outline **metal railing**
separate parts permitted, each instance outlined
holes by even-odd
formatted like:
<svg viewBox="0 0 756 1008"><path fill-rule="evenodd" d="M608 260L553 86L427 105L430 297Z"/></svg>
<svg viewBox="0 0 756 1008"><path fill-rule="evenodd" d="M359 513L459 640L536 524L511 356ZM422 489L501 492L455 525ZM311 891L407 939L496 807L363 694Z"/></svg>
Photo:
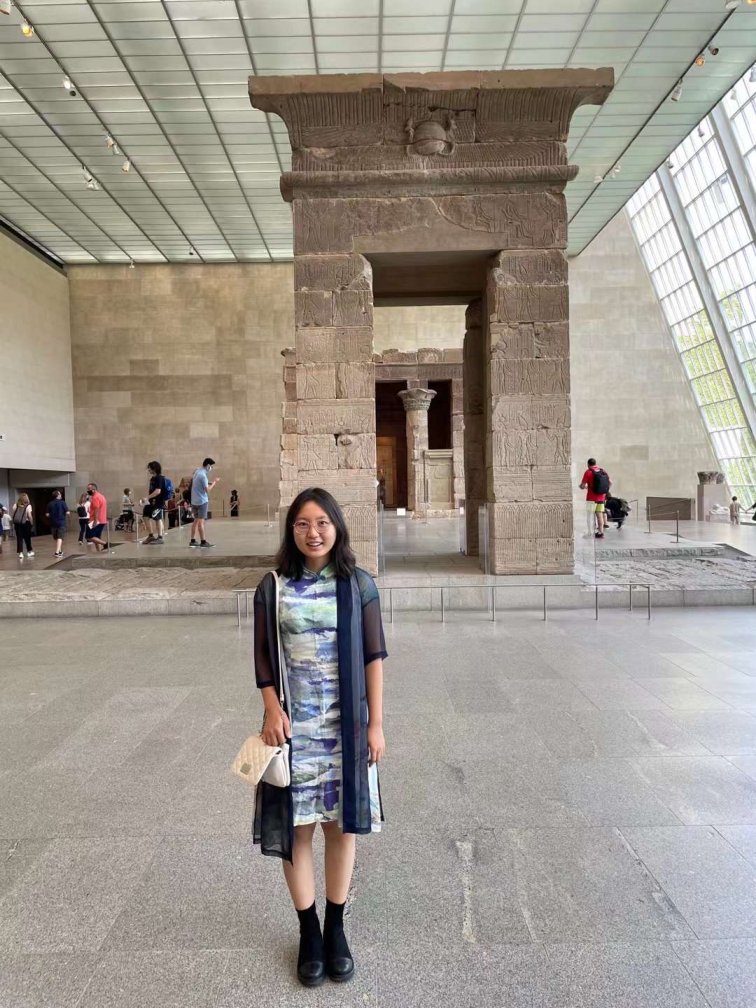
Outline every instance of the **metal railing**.
<svg viewBox="0 0 756 1008"><path fill-rule="evenodd" d="M594 593L594 619L599 620L599 589L628 589L628 611L634 611L633 593L636 589L646 591L646 607L647 619L651 620L651 585L637 582L609 584L587 584L571 585L539 583L517 584L491 584L469 583L449 585L410 585L380 586L379 591L382 596L388 595L389 622L394 623L394 592L426 590L430 592L430 604L427 611L433 611L433 592L437 590L441 592L440 620L445 623L447 608L445 592L465 590L488 590L488 600L486 609L494 623L497 619L496 592L500 590L519 590L538 588L542 589L542 620L546 621L548 617L548 604L547 593L550 588L563 592L573 590L580 593L592 589ZM237 626L241 626L243 609L245 619L249 619L249 598L257 589L234 589L236 598ZM465 607L464 612L481 611ZM516 610L532 607L519 606ZM415 609L406 611L425 611Z"/></svg>

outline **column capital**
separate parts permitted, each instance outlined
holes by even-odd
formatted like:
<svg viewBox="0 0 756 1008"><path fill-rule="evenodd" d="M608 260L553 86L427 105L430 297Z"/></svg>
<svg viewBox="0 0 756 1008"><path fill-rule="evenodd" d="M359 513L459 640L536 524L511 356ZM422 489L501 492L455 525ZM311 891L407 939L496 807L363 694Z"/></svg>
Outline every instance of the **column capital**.
<svg viewBox="0 0 756 1008"><path fill-rule="evenodd" d="M401 390L398 394L406 411L428 411L432 400L437 393L433 390L418 388Z"/></svg>

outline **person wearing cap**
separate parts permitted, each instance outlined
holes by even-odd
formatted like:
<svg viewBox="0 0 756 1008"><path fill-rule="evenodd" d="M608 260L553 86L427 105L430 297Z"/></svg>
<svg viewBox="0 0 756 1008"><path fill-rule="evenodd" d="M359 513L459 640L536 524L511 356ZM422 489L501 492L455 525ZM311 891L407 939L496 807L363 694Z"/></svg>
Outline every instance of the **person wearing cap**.
<svg viewBox="0 0 756 1008"><path fill-rule="evenodd" d="M191 483L190 500L194 513L194 519L191 531L190 547L211 548L215 545L210 543L205 539L205 521L208 515L209 499L209 493L219 481L218 477L210 484L209 475L216 461L209 457L204 459L202 466L196 469L193 474Z"/></svg>

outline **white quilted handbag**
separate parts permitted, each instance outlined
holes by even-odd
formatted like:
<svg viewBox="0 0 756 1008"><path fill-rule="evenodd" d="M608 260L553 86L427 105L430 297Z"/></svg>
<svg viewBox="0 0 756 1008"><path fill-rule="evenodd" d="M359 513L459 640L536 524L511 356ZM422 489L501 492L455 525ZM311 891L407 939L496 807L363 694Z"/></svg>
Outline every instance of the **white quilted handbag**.
<svg viewBox="0 0 756 1008"><path fill-rule="evenodd" d="M249 737L243 744L232 765L232 772L249 784L256 786L261 779L275 786L286 787L290 785L289 758L289 743L278 746L268 746L258 734Z"/></svg>
<svg viewBox="0 0 756 1008"><path fill-rule="evenodd" d="M259 733L246 739L231 766L232 772L247 783L255 786L262 780L276 787L288 787L290 783L289 742L276 746L268 746ZM284 707L286 670L278 619L276 619L276 627L280 674L280 693L279 698L282 708ZM280 585L277 573L273 570L276 586L276 612L278 613Z"/></svg>

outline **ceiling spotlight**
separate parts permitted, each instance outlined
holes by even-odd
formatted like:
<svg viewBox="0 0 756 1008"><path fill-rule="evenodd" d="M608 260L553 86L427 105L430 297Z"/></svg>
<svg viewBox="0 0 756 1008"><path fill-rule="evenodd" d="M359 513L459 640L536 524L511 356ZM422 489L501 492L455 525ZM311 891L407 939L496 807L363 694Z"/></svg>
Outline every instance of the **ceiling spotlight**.
<svg viewBox="0 0 756 1008"><path fill-rule="evenodd" d="M739 5L740 0L725 0L724 6L726 10L730 11L736 9Z"/></svg>
<svg viewBox="0 0 756 1008"><path fill-rule="evenodd" d="M10 15L11 11L11 0L0 0L0 13L7 15Z"/></svg>
<svg viewBox="0 0 756 1008"><path fill-rule="evenodd" d="M707 50L711 56L717 56L719 52L719 48L712 45L707 46Z"/></svg>
<svg viewBox="0 0 756 1008"><path fill-rule="evenodd" d="M108 150L113 154L120 154L117 143L110 135L106 135L106 145Z"/></svg>
<svg viewBox="0 0 756 1008"><path fill-rule="evenodd" d="M131 270L135 269L135 264L132 258L129 263L129 269Z"/></svg>
<svg viewBox="0 0 756 1008"><path fill-rule="evenodd" d="M131 165L131 161L127 158L123 163L121 167L122 172L127 173L130 171Z"/></svg>
<svg viewBox="0 0 756 1008"><path fill-rule="evenodd" d="M87 189L96 191L100 190L98 184L94 178L90 178L86 183Z"/></svg>
<svg viewBox="0 0 756 1008"><path fill-rule="evenodd" d="M671 158L666 161L666 167L670 170L674 169L674 164Z"/></svg>
<svg viewBox="0 0 756 1008"><path fill-rule="evenodd" d="M195 256L195 252L193 248L190 245L188 252L189 256Z"/></svg>
<svg viewBox="0 0 756 1008"><path fill-rule="evenodd" d="M697 134L699 138L705 138L706 136L706 132L704 127L702 124L698 126Z"/></svg>
<svg viewBox="0 0 756 1008"><path fill-rule="evenodd" d="M733 89L729 94L729 99L734 102L737 101L737 95L735 89Z"/></svg>
<svg viewBox="0 0 756 1008"><path fill-rule="evenodd" d="M72 86L70 79L66 76L67 77L64 77L62 86L67 90L70 90Z"/></svg>
<svg viewBox="0 0 756 1008"><path fill-rule="evenodd" d="M682 95L683 85L682 80L679 80L672 91L670 96L670 100L674 102L678 102Z"/></svg>
<svg viewBox="0 0 756 1008"><path fill-rule="evenodd" d="M703 53L699 53L699 55L695 58L694 63L695 65L700 67L705 64L705 56Z"/></svg>
<svg viewBox="0 0 756 1008"><path fill-rule="evenodd" d="M756 66L751 68L749 75L748 82L752 84L756 83Z"/></svg>
<svg viewBox="0 0 756 1008"><path fill-rule="evenodd" d="M24 19L21 24L21 31L24 37L28 38L32 37L35 33L33 26L26 20Z"/></svg>
<svg viewBox="0 0 756 1008"><path fill-rule="evenodd" d="M622 164L618 163L613 167L612 172L612 174L616 176L616 175L620 174L621 170L621 165Z"/></svg>
<svg viewBox="0 0 756 1008"><path fill-rule="evenodd" d="M601 174L597 174L594 178L594 184L599 184L603 182L603 177Z"/></svg>

